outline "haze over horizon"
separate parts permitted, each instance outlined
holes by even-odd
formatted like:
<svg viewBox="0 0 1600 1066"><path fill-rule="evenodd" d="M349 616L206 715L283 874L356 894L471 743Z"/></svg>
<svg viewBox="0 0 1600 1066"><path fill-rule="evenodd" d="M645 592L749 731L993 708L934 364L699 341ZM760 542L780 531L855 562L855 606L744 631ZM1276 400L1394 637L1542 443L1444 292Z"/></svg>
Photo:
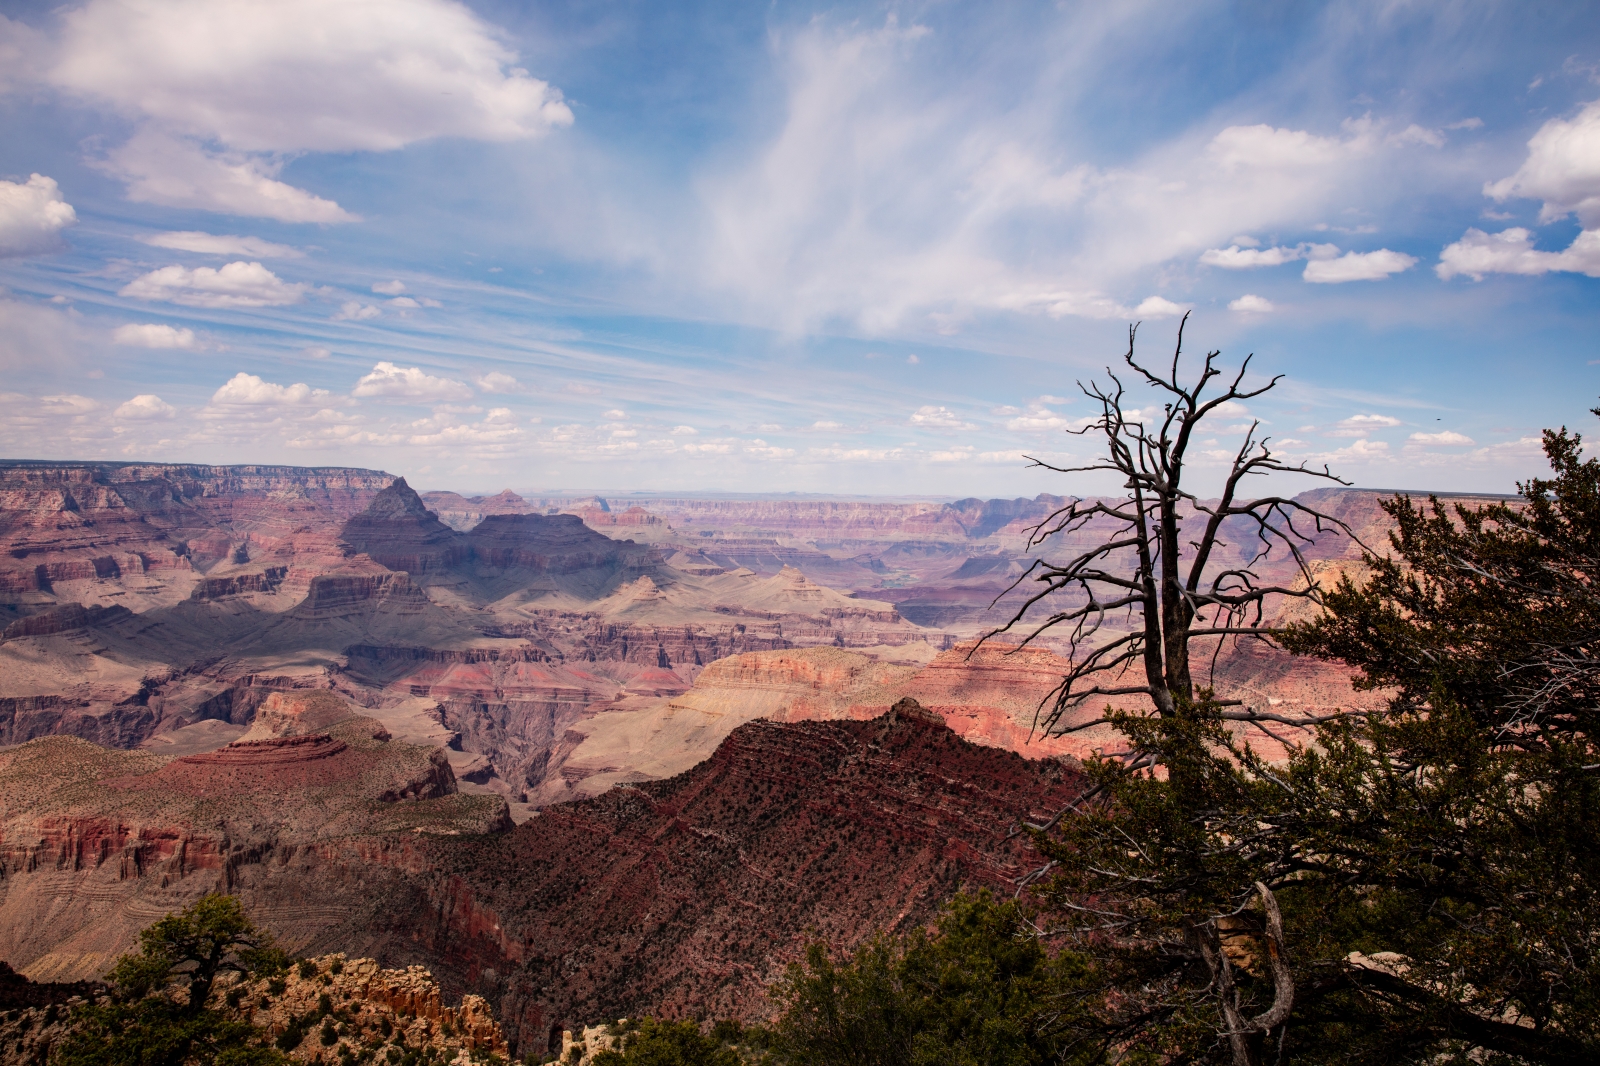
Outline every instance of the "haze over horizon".
<svg viewBox="0 0 1600 1066"><path fill-rule="evenodd" d="M1178 315L1193 309L1186 349L1284 378L1277 390L1218 421L1203 458L1219 472L1253 418L1283 451L1368 486L1498 492L1543 469L1538 430L1564 424L1591 435L1600 370L1600 24L1585 5L1223 4L527 5L437 0L96 0L63 6L12 0L0 16L0 450L6 457L361 466L401 473L415 486L481 493L516 488L964 497L1103 491L1113 486L1026 469L1021 456L1090 459L1095 442L1064 435L1093 412L1076 388L1119 358L1134 320L1146 359L1169 359Z"/></svg>

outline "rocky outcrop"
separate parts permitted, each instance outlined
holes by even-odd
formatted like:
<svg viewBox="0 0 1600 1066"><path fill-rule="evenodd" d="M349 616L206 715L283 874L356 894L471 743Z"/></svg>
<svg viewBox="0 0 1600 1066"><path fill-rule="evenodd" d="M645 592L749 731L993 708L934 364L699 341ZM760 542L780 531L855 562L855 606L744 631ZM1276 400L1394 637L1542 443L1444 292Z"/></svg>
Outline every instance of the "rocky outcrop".
<svg viewBox="0 0 1600 1066"><path fill-rule="evenodd" d="M1016 820L1066 802L1081 780L1065 765L968 744L910 705L866 722L749 723L732 733L709 761L671 780L612 790L596 799L553 807L506 835L445 845L433 838L418 847L433 875L399 910L417 915L434 912L447 889L457 914L468 896L480 931L470 934L459 924L430 933L425 947L466 987L497 990L501 1022L518 1055L544 1052L550 1037L584 1019L639 1016L759 1018L765 1011L765 987L817 936L838 947L851 947L874 928L907 929L923 923L959 885L1005 890L1036 861L1025 838L1008 834Z"/></svg>
<svg viewBox="0 0 1600 1066"><path fill-rule="evenodd" d="M392 1048L398 1061L402 1054L424 1053L432 1061L449 1062L464 1052L468 1061L480 1061L488 1054L504 1056L508 1047L485 999L468 993L457 1006L445 1005L442 987L423 966L384 970L374 959L349 959L341 952L306 960L278 978L249 981L220 981L213 993L213 1008L230 1012L260 1029L295 1062L351 1061L376 1052L380 1062ZM229 1009L230 998L239 1006Z"/></svg>
<svg viewBox="0 0 1600 1066"><path fill-rule="evenodd" d="M362 553L388 569L418 575L444 570L469 558L472 551L458 533L440 521L401 477L397 478L373 499L366 509L348 519L340 530L339 541L351 554Z"/></svg>
<svg viewBox="0 0 1600 1066"><path fill-rule="evenodd" d="M592 569L636 567L644 564L650 557L647 549L628 550L625 546L590 529L577 515L488 515L465 536L472 558L484 566L502 569L521 569L543 574L560 574Z"/></svg>

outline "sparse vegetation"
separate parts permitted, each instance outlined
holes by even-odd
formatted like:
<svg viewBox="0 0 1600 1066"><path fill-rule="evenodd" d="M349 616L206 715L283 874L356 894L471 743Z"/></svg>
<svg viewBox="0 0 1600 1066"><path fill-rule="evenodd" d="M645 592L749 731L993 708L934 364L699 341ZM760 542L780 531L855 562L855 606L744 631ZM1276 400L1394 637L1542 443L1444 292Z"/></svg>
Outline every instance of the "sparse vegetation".
<svg viewBox="0 0 1600 1066"><path fill-rule="evenodd" d="M88 1005L75 1012L75 1032L56 1049L51 1061L58 1066L267 1066L285 1061L276 1049L265 1046L260 1030L205 1005L214 981L223 971L255 976L281 972L287 961L268 936L254 927L234 897L209 894L180 913L169 915L141 933L141 951L121 957L109 974L117 993L111 1001Z"/></svg>

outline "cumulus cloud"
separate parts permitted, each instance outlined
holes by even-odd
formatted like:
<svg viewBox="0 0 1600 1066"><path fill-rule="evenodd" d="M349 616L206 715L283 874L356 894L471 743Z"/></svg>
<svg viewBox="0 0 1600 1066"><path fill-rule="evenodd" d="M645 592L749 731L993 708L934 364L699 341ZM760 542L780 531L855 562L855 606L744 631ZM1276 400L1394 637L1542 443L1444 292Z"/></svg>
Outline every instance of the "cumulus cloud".
<svg viewBox="0 0 1600 1066"><path fill-rule="evenodd" d="M1071 421L1043 406L1034 405L1028 412L1008 420L1006 424L1008 429L1021 432L1040 432L1067 428L1073 425Z"/></svg>
<svg viewBox="0 0 1600 1066"><path fill-rule="evenodd" d="M1253 294L1245 294L1227 304L1228 309L1237 312L1252 314L1262 314L1272 312L1276 308L1270 301L1263 297Z"/></svg>
<svg viewBox="0 0 1600 1066"><path fill-rule="evenodd" d="M1153 295L1140 302L1134 310L1135 315L1146 318L1172 317L1182 315L1187 308L1158 296Z"/></svg>
<svg viewBox="0 0 1600 1066"><path fill-rule="evenodd" d="M910 415L909 422L913 427L943 430L970 430L978 427L965 421L944 406L923 405Z"/></svg>
<svg viewBox="0 0 1600 1066"><path fill-rule="evenodd" d="M51 178L35 173L24 183L0 180L0 258L47 253L62 248L61 231L77 222L74 208L62 198L58 184Z"/></svg>
<svg viewBox="0 0 1600 1066"><path fill-rule="evenodd" d="M398 280L376 283L371 286L372 292L390 296L398 296L406 291L406 287L404 283Z"/></svg>
<svg viewBox="0 0 1600 1066"><path fill-rule="evenodd" d="M408 436L408 443L427 446L450 445L506 445L522 437L524 432L516 423L516 419L509 408L493 408L477 423L451 422L443 425L444 418L424 420L412 427L418 431Z"/></svg>
<svg viewBox="0 0 1600 1066"><path fill-rule="evenodd" d="M686 425L677 425L670 431L673 436L698 436L698 430L694 427Z"/></svg>
<svg viewBox="0 0 1600 1066"><path fill-rule="evenodd" d="M1468 229L1462 239L1447 246L1442 252L1434 271L1444 280L1462 274L1480 282L1488 272L1535 276L1551 272L1572 272L1600 278L1600 229L1581 231L1568 248L1560 252L1541 251L1535 248L1530 230L1517 226L1492 235L1472 227Z"/></svg>
<svg viewBox="0 0 1600 1066"><path fill-rule="evenodd" d="M1472 439L1455 431L1445 430L1431 433L1419 432L1411 434L1408 439L1408 446L1415 445L1449 445L1453 446L1470 445L1476 443Z"/></svg>
<svg viewBox="0 0 1600 1066"><path fill-rule="evenodd" d="M143 275L123 287L118 295L145 300L162 300L183 305L217 309L292 305L300 301L308 286L302 283L287 284L259 263L238 261L216 269L205 267L190 269L179 266L165 267Z"/></svg>
<svg viewBox="0 0 1600 1066"><path fill-rule="evenodd" d="M494 371L475 377L474 382L480 391L485 393L516 394L525 393L531 391L514 377L505 373Z"/></svg>
<svg viewBox="0 0 1600 1066"><path fill-rule="evenodd" d="M352 392L357 398L380 397L439 402L470 399L474 392L462 382L430 375L416 367L402 368L390 361L381 361L375 365L372 371L360 378Z"/></svg>
<svg viewBox="0 0 1600 1066"><path fill-rule="evenodd" d="M1208 249L1198 259L1203 264L1234 270L1251 269L1276 266L1304 259L1319 260L1333 258L1339 254L1339 248L1332 244L1302 243L1293 247L1277 246L1266 248L1256 247L1260 243L1252 241L1251 246L1242 246L1237 236L1229 247Z"/></svg>
<svg viewBox="0 0 1600 1066"><path fill-rule="evenodd" d="M329 348L321 346L309 346L302 349L300 354L305 357L316 360L327 360L332 354Z"/></svg>
<svg viewBox="0 0 1600 1066"><path fill-rule="evenodd" d="M364 305L354 300L342 303L339 309L331 318L335 321L359 321L372 319L380 316L382 312L375 305Z"/></svg>
<svg viewBox="0 0 1600 1066"><path fill-rule="evenodd" d="M1401 424L1399 420L1389 416L1374 414L1359 414L1342 420L1324 435L1338 437L1350 437L1363 436L1374 430L1393 427Z"/></svg>
<svg viewBox="0 0 1600 1066"><path fill-rule="evenodd" d="M761 438L754 438L744 443L742 449L743 454L751 458L762 460L780 460L794 457L796 453L795 449L780 446L771 445Z"/></svg>
<svg viewBox="0 0 1600 1066"><path fill-rule="evenodd" d="M1522 166L1511 177L1485 184L1484 193L1500 203L1515 197L1544 200L1539 221L1547 222L1575 213L1584 229L1600 229L1600 100L1586 104L1572 119L1553 119L1546 122L1528 142L1529 154Z"/></svg>
<svg viewBox="0 0 1600 1066"><path fill-rule="evenodd" d="M158 396L151 394L142 394L134 397L120 405L114 412L114 416L119 419L141 421L169 419L175 415L176 409Z"/></svg>
<svg viewBox="0 0 1600 1066"><path fill-rule="evenodd" d="M1382 280L1393 274L1405 271L1419 262L1416 257L1387 249L1381 249L1368 253L1348 253L1336 259L1314 260L1308 263L1303 273L1304 280L1313 283L1335 284L1356 281Z"/></svg>
<svg viewBox="0 0 1600 1066"><path fill-rule="evenodd" d="M1539 251L1529 230L1514 226L1494 235L1470 227L1461 239L1444 248L1435 269L1443 280L1462 274L1479 281L1489 272L1533 276L1554 272L1572 272L1600 278L1600 100L1585 105L1573 119L1549 119L1528 142L1529 156L1514 175L1485 185L1484 194L1501 203L1514 197L1542 199L1540 222L1550 222L1576 213L1582 230L1565 251Z"/></svg>
<svg viewBox="0 0 1600 1066"><path fill-rule="evenodd" d="M328 390L314 389L303 383L285 386L267 382L258 376L240 372L216 391L212 398L213 404L247 406L284 406L327 402L332 395Z"/></svg>
<svg viewBox="0 0 1600 1066"><path fill-rule="evenodd" d="M196 336L191 329L174 327L166 324L136 324L130 323L117 328L113 333L113 342L120 345L156 349L193 349L196 345Z"/></svg>
<svg viewBox="0 0 1600 1066"><path fill-rule="evenodd" d="M253 258L301 258L305 254L298 249L251 236L219 235L198 231L173 231L142 237L143 243L159 248L222 256L245 256Z"/></svg>
<svg viewBox="0 0 1600 1066"><path fill-rule="evenodd" d="M516 57L467 6L447 0L389 0L379 13L365 0L180 0L162 5L125 0L94 0L65 15L56 61L45 76L57 87L143 123L130 144L108 154L106 165L130 184L130 196L145 201L304 222L339 222L353 218L338 205L276 180L279 154L309 151L387 151L440 135L504 141L533 137L573 121L559 91L515 65Z"/></svg>

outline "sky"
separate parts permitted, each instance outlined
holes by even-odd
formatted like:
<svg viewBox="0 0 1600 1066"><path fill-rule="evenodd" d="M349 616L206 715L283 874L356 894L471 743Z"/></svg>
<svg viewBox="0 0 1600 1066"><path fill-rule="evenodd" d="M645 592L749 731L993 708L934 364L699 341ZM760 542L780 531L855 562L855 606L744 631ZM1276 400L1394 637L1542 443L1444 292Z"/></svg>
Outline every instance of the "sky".
<svg viewBox="0 0 1600 1066"><path fill-rule="evenodd" d="M1220 2L794 4L393 0L0 1L0 457L381 467L426 488L984 497L1107 491L1110 483L1029 467L1025 455L1068 466L1095 458L1095 439L1072 434L1097 412L1079 389L1117 369L1136 321L1138 356L1168 365L1184 311L1187 372L1208 352L1271 391L1212 416L1189 474L1205 492L1252 425L1278 454L1370 487L1501 492L1542 471L1541 427L1595 431L1600 378L1600 23L1590 3ZM1132 407L1158 399L1124 374ZM1274 491L1317 487L1302 477L1274 480Z"/></svg>

